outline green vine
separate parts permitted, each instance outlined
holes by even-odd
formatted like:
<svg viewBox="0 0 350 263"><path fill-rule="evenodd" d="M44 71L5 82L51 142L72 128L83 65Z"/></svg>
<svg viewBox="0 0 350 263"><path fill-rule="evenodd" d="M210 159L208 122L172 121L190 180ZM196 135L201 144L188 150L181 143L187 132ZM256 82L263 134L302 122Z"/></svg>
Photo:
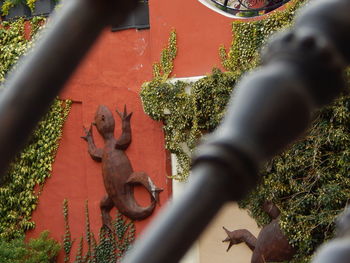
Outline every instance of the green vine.
<svg viewBox="0 0 350 263"><path fill-rule="evenodd" d="M15 7L19 5L19 4L23 4L29 7L30 11L33 12L34 12L36 7L36 2L39 0L0 0L1 3L2 1L1 11L1 15L4 16L8 15L10 11L10 9ZM55 3L59 2L59 0L55 0Z"/></svg>
<svg viewBox="0 0 350 263"><path fill-rule="evenodd" d="M25 38L25 25L26 21L22 18L12 22L6 21L2 21L0 28L0 83L3 83L5 80L6 74L13 68L20 57L26 54L27 51L31 49L37 37L37 33L43 26L47 18L37 16L28 21L30 25L31 30L30 39Z"/></svg>
<svg viewBox="0 0 350 263"><path fill-rule="evenodd" d="M125 218L121 213L117 213L116 218L113 223L113 224L115 230L116 240L116 247L117 253L116 255L119 262L125 254L130 248L131 250L131 246L135 239L135 225L133 221L130 221Z"/></svg>
<svg viewBox="0 0 350 263"><path fill-rule="evenodd" d="M30 9L32 12L35 10L35 5L37 1L38 0L26 0L26 4Z"/></svg>
<svg viewBox="0 0 350 263"><path fill-rule="evenodd" d="M83 262L91 261L92 257L92 252L91 254L92 247L92 243L93 233L91 232L90 223L89 210L88 206L88 202L86 199L85 204L85 229L87 245L88 250L83 259Z"/></svg>
<svg viewBox="0 0 350 263"><path fill-rule="evenodd" d="M159 81L163 80L163 81L167 80L171 73L173 69L174 65L173 66L173 61L175 58L177 53L176 34L175 30L173 30L170 34L169 42L167 48L163 49L161 56L160 62L153 65L153 74L155 78L159 79Z"/></svg>
<svg viewBox="0 0 350 263"><path fill-rule="evenodd" d="M258 188L247 198L240 202L240 206L249 210L250 214L255 218L260 226L267 224L270 220L262 210L262 205L265 200L271 200L281 209L280 225L282 230L288 237L291 243L297 250L297 254L291 262L299 263L309 261L311 255L317 246L334 235L334 218L343 210L347 203L350 195L350 136L349 132L350 124L350 96L344 93L344 96L318 113L316 118L306 138L300 141L289 150L276 157L262 173L262 181ZM186 180L189 172L190 159L189 155L204 131L211 131L218 125L224 113L224 109L234 85L245 72L254 68L260 64L259 52L266 39L274 32L285 28L291 25L296 11L304 2L295 0L286 6L285 10L273 12L264 19L256 21L244 22L234 22L232 27L233 41L227 52L224 47L220 47L219 52L225 72L216 69L209 75L193 83L177 82L172 82L168 80L169 75L155 75L153 80L143 85L141 95L145 112L155 120L163 121L167 149L176 154L179 161L178 174L175 179ZM173 63L174 57L168 56L169 63Z"/></svg>
<svg viewBox="0 0 350 263"><path fill-rule="evenodd" d="M69 214L68 204L68 200L66 198L63 202L63 212L65 228L65 233L63 239L63 248L65 256L64 259L64 263L69 263L70 261L70 254L72 246L74 241L72 240L71 235L69 224L68 214Z"/></svg>
<svg viewBox="0 0 350 263"><path fill-rule="evenodd" d="M52 168L52 164L54 160L62 132L63 125L68 115L71 105L70 101L63 101L55 99L48 112L43 118L32 135L25 149L19 154L11 165L7 174L3 176L0 189L0 239L10 239L23 236L24 232L35 227L35 223L31 219L31 215L37 205L39 196L46 178L50 176ZM0 81L4 81L6 75L21 56L25 54L32 42L24 37L24 29L25 23L22 18L14 22L3 22L0 28ZM42 23L43 19L36 18L30 21L34 33L37 31Z"/></svg>
<svg viewBox="0 0 350 263"><path fill-rule="evenodd" d="M40 193L45 181L51 174L52 166L58 146L62 131L62 127L70 109L70 101L63 102L59 100L55 100L51 107L49 112L40 123L32 136L28 145L18 156L15 161L11 164L9 172L5 175L0 188L0 238L4 238L9 239L23 235L24 231L35 228L35 224L31 219L31 215L37 205ZM39 192L34 190L37 185L39 185Z"/></svg>
<svg viewBox="0 0 350 263"><path fill-rule="evenodd" d="M270 221L261 208L265 200L272 200L281 209L280 227L289 238L290 243L296 248L298 252L293 261L294 263L308 262L312 254L321 243L333 237L334 233L334 219L344 209L348 202L350 194L350 95L345 95L319 112L306 138L300 141L287 151L276 157L262 173L263 179L260 185L250 195L247 199L240 202L240 207L248 209L259 225L264 225Z"/></svg>
<svg viewBox="0 0 350 263"><path fill-rule="evenodd" d="M141 97L144 109L146 113L156 120L163 121L165 134L166 148L176 154L178 162L178 170L177 175L173 177L179 180L186 180L189 172L190 154L199 139L202 135L203 130L212 130L219 122L223 115L223 111L233 85L238 77L235 73L224 74L218 69L213 69L213 74L194 83L187 83L179 81L172 83L168 81L170 75L173 68L173 62L175 58L177 50L176 45L176 31L171 31L168 46L162 51L160 63L154 64L154 76L153 80L143 85L141 93ZM213 85L218 89L212 89ZM211 106L215 103L215 107Z"/></svg>
<svg viewBox="0 0 350 263"><path fill-rule="evenodd" d="M234 22L232 29L234 39L228 52L221 46L219 52L224 68L228 71L224 73L217 69L213 69L213 73L193 83L187 83L179 81L175 82L168 81L173 68L173 65L177 50L176 45L176 35L175 31L170 32L169 45L162 51L160 62L154 65L153 79L143 85L141 94L144 110L150 117L164 123L166 147L169 151L175 154L178 162L177 173L174 178L181 181L186 181L189 173L190 165L190 156L203 132L211 131L217 126L224 114L224 110L234 86L243 73L259 65L258 51L264 43L266 38L274 32L291 24L295 9L299 5L299 1L289 6L283 11L273 13L263 20L252 22Z"/></svg>
<svg viewBox="0 0 350 263"><path fill-rule="evenodd" d="M116 262L117 255L116 254L116 247L114 234L108 227L104 226L100 229L99 237L101 242L97 245L96 250L96 256L97 262L105 263L109 263Z"/></svg>
<svg viewBox="0 0 350 263"><path fill-rule="evenodd" d="M15 5L14 1L10 0L4 0L2 4L1 9L2 16L5 16L9 14L10 9L14 7Z"/></svg>
<svg viewBox="0 0 350 263"><path fill-rule="evenodd" d="M25 23L24 19L20 19L14 22L2 22L0 29L0 62L1 60L0 67L0 82L3 82L7 73L17 61L21 55L23 55L25 52L29 41L25 38L24 29L24 23Z"/></svg>
<svg viewBox="0 0 350 263"><path fill-rule="evenodd" d="M99 234L99 242L96 241L94 235L91 231L88 204L87 200L85 203L85 239L87 246L87 250L84 255L84 236L81 237L79 241L74 263L111 263L120 262L125 254L130 248L135 239L135 226L134 222L129 220L120 213L118 211L115 218L112 222L113 230L103 225L100 229ZM65 240L63 247L69 249L65 250L65 262L69 262L72 243L68 219L68 203L66 199L63 204L63 213L65 221Z"/></svg>
<svg viewBox="0 0 350 263"><path fill-rule="evenodd" d="M259 53L261 48L270 36L277 31L280 31L291 26L296 10L305 2L302 0L295 0L287 4L285 10L274 12L268 15L263 19L249 22L241 21L234 21L232 28L233 40L228 52L223 45L220 47L219 52L222 62L223 67L228 71L242 73L255 68L260 64L260 60Z"/></svg>
<svg viewBox="0 0 350 263"><path fill-rule="evenodd" d="M83 237L84 236L80 237L79 243L78 247L77 252L74 263L83 263L83 240L84 242Z"/></svg>

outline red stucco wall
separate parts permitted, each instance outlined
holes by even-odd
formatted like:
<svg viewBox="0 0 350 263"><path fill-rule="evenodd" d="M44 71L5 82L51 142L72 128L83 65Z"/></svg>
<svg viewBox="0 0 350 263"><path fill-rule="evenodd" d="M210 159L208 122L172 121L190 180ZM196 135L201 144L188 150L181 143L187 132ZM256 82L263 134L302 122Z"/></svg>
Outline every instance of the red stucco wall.
<svg viewBox="0 0 350 263"><path fill-rule="evenodd" d="M164 138L161 124L150 119L143 111L139 95L142 82L152 79L152 64L159 59L160 52L167 43L170 30L176 29L178 36L178 55L175 61L174 74L179 77L202 75L210 73L213 66L220 66L218 47L224 43L227 47L231 40L231 19L222 16L207 8L195 0L180 0L174 1L150 0L151 29L139 31L132 29L113 33L106 29L61 94L60 98L73 100L72 109L65 124L52 175L45 185L37 209L32 216L37 225L36 229L27 236L37 236L42 230L49 229L55 239L61 240L64 233L64 223L62 213L62 203L65 198L69 200L69 214L72 237L78 239L85 231L84 201L89 200L90 221L93 232L97 234L101 224L99 203L105 192L102 181L100 164L93 161L88 154L86 143L79 137L83 135L83 126L88 127L93 120L97 106L101 104L107 105L113 111L117 108L121 111L124 105L134 113L131 120L133 140L126 152L130 159L135 171L145 171L158 186L165 189L160 195L162 206L171 195L171 184L167 176L170 176L168 155L164 148ZM138 188L135 194L140 203L146 205L150 199L144 189ZM141 232L151 219L149 218L136 224L137 233ZM96 145L102 146L102 140L94 129ZM120 121L116 114L116 137L120 131ZM64 259L61 254L60 263ZM158 206L155 213L159 210Z"/></svg>
<svg viewBox="0 0 350 263"><path fill-rule="evenodd" d="M161 49L167 41L170 32L173 28L177 31L178 39L178 54L175 60L174 76L179 77L183 77L203 75L210 73L213 67L220 67L220 60L218 54L219 47L222 45L228 46L232 40L231 29L231 25L232 19L221 15L205 6L196 0L178 0L174 1L166 0L150 0L151 33L150 44L152 61L158 60Z"/></svg>
<svg viewBox="0 0 350 263"><path fill-rule="evenodd" d="M105 192L101 175L101 164L93 161L88 154L86 142L79 137L83 135L83 126L88 127L93 120L97 106L101 104L107 105L114 112L117 107L121 112L125 103L128 110L133 112L131 123L133 135L132 143L126 152L130 159L135 171L144 171L151 177L157 186L165 189L160 195L161 204L165 203L170 194L170 182L167 178L167 156L165 151L161 124L151 120L143 111L138 94L141 84L151 77L148 46L149 31L142 31L128 30L117 33L105 32L69 83L60 97L73 100L73 105L63 131L63 135L54 165L52 177L47 182L42 193L37 210L33 213L33 219L37 224L37 228L29 235L33 236L45 229L49 229L55 239L61 240L64 230L64 225L62 213L62 202L66 197L69 202L69 210L70 224L73 238L79 238L84 232L85 228L84 201L89 200L90 219L92 230L97 234L101 224L99 203ZM148 202L149 198L145 190L141 188L136 191L137 200L145 206ZM150 219L136 223L137 232L141 231ZM94 130L96 144L102 147L103 143L96 130ZM120 135L120 121L116 113L116 136Z"/></svg>

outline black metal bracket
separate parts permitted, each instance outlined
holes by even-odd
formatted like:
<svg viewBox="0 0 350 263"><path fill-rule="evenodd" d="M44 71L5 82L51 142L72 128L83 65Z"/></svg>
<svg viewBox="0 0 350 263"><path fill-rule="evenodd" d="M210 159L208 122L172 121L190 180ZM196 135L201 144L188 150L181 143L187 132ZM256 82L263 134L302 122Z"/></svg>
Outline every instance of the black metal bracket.
<svg viewBox="0 0 350 263"><path fill-rule="evenodd" d="M144 29L148 29L150 28L149 7L148 0L144 0L138 2L137 6L132 13L130 13L124 22L120 24L112 24L112 26L111 31L115 32L117 31L134 28L140 30Z"/></svg>

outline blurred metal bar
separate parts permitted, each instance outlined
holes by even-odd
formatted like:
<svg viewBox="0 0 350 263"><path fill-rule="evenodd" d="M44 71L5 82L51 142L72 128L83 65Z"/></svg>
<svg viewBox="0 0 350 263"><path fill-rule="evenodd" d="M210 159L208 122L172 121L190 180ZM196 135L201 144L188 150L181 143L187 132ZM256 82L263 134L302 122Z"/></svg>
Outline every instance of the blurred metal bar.
<svg viewBox="0 0 350 263"><path fill-rule="evenodd" d="M312 263L342 263L349 262L350 256L350 207L347 207L344 211L336 220L336 238L328 242L320 247L315 254Z"/></svg>
<svg viewBox="0 0 350 263"><path fill-rule="evenodd" d="M194 176L191 177L191 182L186 189L185 194L180 196L176 201L170 203L161 213L159 220L152 224L143 235L146 239L139 243L132 252L125 262L141 263L160 262L174 263L178 262L187 250L221 207L226 202L232 199L233 197L238 198L243 195L245 187L241 188L240 186L234 187L232 177L220 164L209 162L197 167L193 171ZM242 160L235 160L235 156L231 156L237 164L234 169L236 170L236 174L245 175L246 170L250 171L249 164ZM245 178L236 181L246 181L253 178L248 175ZM231 191L233 187L238 190L233 194ZM247 184L254 183L255 180L250 180Z"/></svg>
<svg viewBox="0 0 350 263"><path fill-rule="evenodd" d="M260 166L286 147L291 142L300 136L309 124L314 110L329 102L339 94L345 86L343 74L345 67L350 62L350 0L321 0L309 5L298 18L294 29L280 34L274 38L263 54L263 67L248 75L240 82L234 91L223 122L197 151L193 161L192 181L190 181L182 199L176 201L162 212L153 222L126 257L123 263L153 263L178 262L225 201L230 200L239 200L258 182L257 171Z"/></svg>
<svg viewBox="0 0 350 263"><path fill-rule="evenodd" d="M83 57L87 52L105 26L111 24L111 19L116 16L120 23L136 5L137 0L65 0L62 9L55 15L47 26L47 32L37 44L35 48L20 64L15 72L10 75L5 85L5 90L1 92L0 103L0 175L3 175L9 163L24 144L35 126L47 110L51 102L71 75Z"/></svg>
<svg viewBox="0 0 350 263"><path fill-rule="evenodd" d="M203 229L210 221L212 217L225 201L229 200L227 193L226 184L230 177L228 174L221 173L213 175L217 171L213 167L205 165L199 168L202 178L196 177L185 194L181 196L179 202L169 203L167 212L162 213L163 220L157 224L152 224L152 227L147 229L146 236L148 237L147 242L142 242L135 250L133 255L125 261L137 263L159 262L174 263L179 262L182 256L196 239ZM142 251L142 257L138 256L140 251ZM219 180L215 177L218 176Z"/></svg>

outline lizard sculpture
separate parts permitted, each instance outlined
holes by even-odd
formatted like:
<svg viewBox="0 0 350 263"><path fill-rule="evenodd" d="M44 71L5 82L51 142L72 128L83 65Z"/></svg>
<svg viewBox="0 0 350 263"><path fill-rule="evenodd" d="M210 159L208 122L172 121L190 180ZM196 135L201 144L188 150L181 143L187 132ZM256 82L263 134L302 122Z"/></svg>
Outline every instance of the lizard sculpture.
<svg viewBox="0 0 350 263"><path fill-rule="evenodd" d="M106 106L100 105L97 110L95 116L95 122L91 124L88 131L84 126L85 136L80 137L88 143L88 151L92 159L98 162L102 162L102 172L104 185L107 193L100 203L103 224L111 229L111 218L109 214L110 210L115 206L122 214L134 220L141 220L151 215L157 203L159 203L159 193L163 190L156 187L150 177L145 172L134 172L130 161L125 152L131 142L131 130L130 121L132 113L128 114L125 105L123 113L117 112L122 121L122 135L117 140L114 136L115 121L111 112ZM148 207L139 206L136 201L134 195L134 184L142 185L150 193L151 203ZM92 130L92 125L95 125L99 133L104 140L104 147L101 149L96 147L93 137Z"/></svg>
<svg viewBox="0 0 350 263"><path fill-rule="evenodd" d="M270 201L266 201L263 206L263 210L269 215L272 220L269 224L263 227L259 234L257 238L246 229L241 229L233 231L232 232L223 227L226 232L228 236L223 242L229 242L229 245L227 251L235 244L245 242L247 245L253 252L251 263L278 262L286 261L291 260L295 252L294 248L290 245L286 236L282 232L278 223L278 219L280 212L276 205Z"/></svg>

